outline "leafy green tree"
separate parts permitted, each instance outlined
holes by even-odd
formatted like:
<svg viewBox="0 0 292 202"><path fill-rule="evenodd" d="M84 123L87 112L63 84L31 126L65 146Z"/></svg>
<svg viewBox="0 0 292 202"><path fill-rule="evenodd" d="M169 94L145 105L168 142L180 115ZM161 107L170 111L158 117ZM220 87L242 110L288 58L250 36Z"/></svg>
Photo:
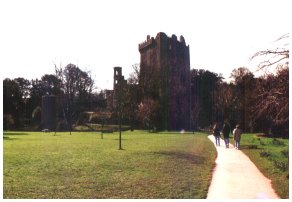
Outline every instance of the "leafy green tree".
<svg viewBox="0 0 292 202"><path fill-rule="evenodd" d="M194 123L196 126L204 128L210 126L214 121L218 121L222 116L216 108L217 98L214 93L218 90L219 85L222 81L222 77L219 75L210 71L201 69L191 69L191 83L192 99L191 97L192 103L192 118L198 123ZM198 116L200 118L194 118Z"/></svg>
<svg viewBox="0 0 292 202"><path fill-rule="evenodd" d="M30 109L34 110L37 106L41 106L42 98L42 96L47 95L47 93L46 88L42 80L36 79L31 81L31 86L29 98L29 103ZM32 110L31 113L32 115Z"/></svg>
<svg viewBox="0 0 292 202"><path fill-rule="evenodd" d="M22 99L27 99L29 96L29 90L30 92L31 85L30 81L21 77L19 77L13 80L16 81L18 84L20 92Z"/></svg>
<svg viewBox="0 0 292 202"><path fill-rule="evenodd" d="M31 108L30 107L28 101L29 103L29 93L31 88L31 84L29 80L20 77L15 79L14 79L18 84L20 90L21 98L20 116L19 118L21 123L21 126L23 126L27 127L30 123Z"/></svg>
<svg viewBox="0 0 292 202"><path fill-rule="evenodd" d="M14 124L10 124L9 123L10 127L15 126L17 128L21 126L21 113L23 104L22 95L23 97L21 90L17 81L6 78L3 82L3 114L8 116L10 120L13 120ZM11 121L7 121L7 123L9 122Z"/></svg>
<svg viewBox="0 0 292 202"><path fill-rule="evenodd" d="M41 80L45 94L52 95L59 95L63 93L62 88L62 83L60 79L55 75L51 74L46 74L41 77Z"/></svg>

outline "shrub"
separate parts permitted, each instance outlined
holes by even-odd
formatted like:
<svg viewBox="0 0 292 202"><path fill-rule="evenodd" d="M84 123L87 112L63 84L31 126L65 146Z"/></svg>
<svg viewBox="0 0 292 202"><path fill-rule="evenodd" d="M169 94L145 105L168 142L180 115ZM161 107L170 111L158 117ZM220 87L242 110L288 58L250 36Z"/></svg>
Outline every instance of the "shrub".
<svg viewBox="0 0 292 202"><path fill-rule="evenodd" d="M10 114L4 114L3 117L3 128L4 130L8 130L13 128L15 123L12 115Z"/></svg>
<svg viewBox="0 0 292 202"><path fill-rule="evenodd" d="M268 157L266 158L271 157L271 153L268 151L261 151L260 154L261 157Z"/></svg>
<svg viewBox="0 0 292 202"><path fill-rule="evenodd" d="M248 145L248 149L258 149L258 145Z"/></svg>
<svg viewBox="0 0 292 202"><path fill-rule="evenodd" d="M94 124L101 123L103 120L101 117L96 114L94 114L90 116L89 121L89 122Z"/></svg>
<svg viewBox="0 0 292 202"><path fill-rule="evenodd" d="M275 138L273 138L272 142L271 140L272 145L281 146L285 145L285 143L284 142L279 140Z"/></svg>
<svg viewBox="0 0 292 202"><path fill-rule="evenodd" d="M282 150L281 153L284 157L289 158L289 150Z"/></svg>

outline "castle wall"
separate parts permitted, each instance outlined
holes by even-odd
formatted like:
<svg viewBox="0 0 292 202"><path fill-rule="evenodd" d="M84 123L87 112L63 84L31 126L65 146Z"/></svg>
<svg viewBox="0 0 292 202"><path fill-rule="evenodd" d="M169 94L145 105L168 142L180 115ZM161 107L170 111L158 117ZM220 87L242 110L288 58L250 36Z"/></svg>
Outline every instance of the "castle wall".
<svg viewBox="0 0 292 202"><path fill-rule="evenodd" d="M142 75L139 79L139 81L141 88L142 93L141 94L146 97L151 97L149 98L157 99L159 94L157 83L153 82L153 80L155 80L159 79L159 72L160 68L159 61L159 49L157 48L159 44L153 37L151 39L147 38L147 41L146 41L140 45L139 46L139 50L141 55L140 58L140 75Z"/></svg>
<svg viewBox="0 0 292 202"><path fill-rule="evenodd" d="M146 41L139 45L139 51L141 55L140 68L140 89L142 92L143 98L151 98L159 101L160 105L160 118L161 122L160 125L162 129L175 130L190 128L190 69L189 46L186 46L184 38L181 36L179 42L174 34L170 39L165 33L158 33L155 39L148 36Z"/></svg>

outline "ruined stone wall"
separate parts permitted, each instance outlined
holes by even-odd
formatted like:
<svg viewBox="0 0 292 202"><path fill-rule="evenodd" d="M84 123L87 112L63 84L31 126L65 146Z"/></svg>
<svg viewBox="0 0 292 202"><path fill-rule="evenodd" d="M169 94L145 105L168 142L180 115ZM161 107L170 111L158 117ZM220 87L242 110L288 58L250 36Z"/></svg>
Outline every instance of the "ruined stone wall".
<svg viewBox="0 0 292 202"><path fill-rule="evenodd" d="M127 86L127 82L122 74L122 67L114 67L114 76L113 93L113 108L116 108L117 106L122 93L124 92L122 92Z"/></svg>

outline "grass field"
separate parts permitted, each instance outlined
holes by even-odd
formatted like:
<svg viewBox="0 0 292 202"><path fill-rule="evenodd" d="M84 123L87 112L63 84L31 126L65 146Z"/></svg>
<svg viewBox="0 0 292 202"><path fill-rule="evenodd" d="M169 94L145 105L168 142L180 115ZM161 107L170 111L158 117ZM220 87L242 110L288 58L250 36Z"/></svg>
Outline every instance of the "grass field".
<svg viewBox="0 0 292 202"><path fill-rule="evenodd" d="M4 177L4 198L44 198L53 199L74 198L78 199L97 198L182 198L206 198L216 155L216 150L205 134L151 133L141 131L123 132L122 144L123 150L118 150L118 133L104 134L104 139L100 139L100 133L87 132L61 133L49 133L27 132L5 132L3 137Z"/></svg>
<svg viewBox="0 0 292 202"><path fill-rule="evenodd" d="M282 198L289 198L289 139L271 138L261 137L254 134L243 134L241 141L241 149L254 163L263 174L267 177L272 180L272 185L278 195Z"/></svg>

